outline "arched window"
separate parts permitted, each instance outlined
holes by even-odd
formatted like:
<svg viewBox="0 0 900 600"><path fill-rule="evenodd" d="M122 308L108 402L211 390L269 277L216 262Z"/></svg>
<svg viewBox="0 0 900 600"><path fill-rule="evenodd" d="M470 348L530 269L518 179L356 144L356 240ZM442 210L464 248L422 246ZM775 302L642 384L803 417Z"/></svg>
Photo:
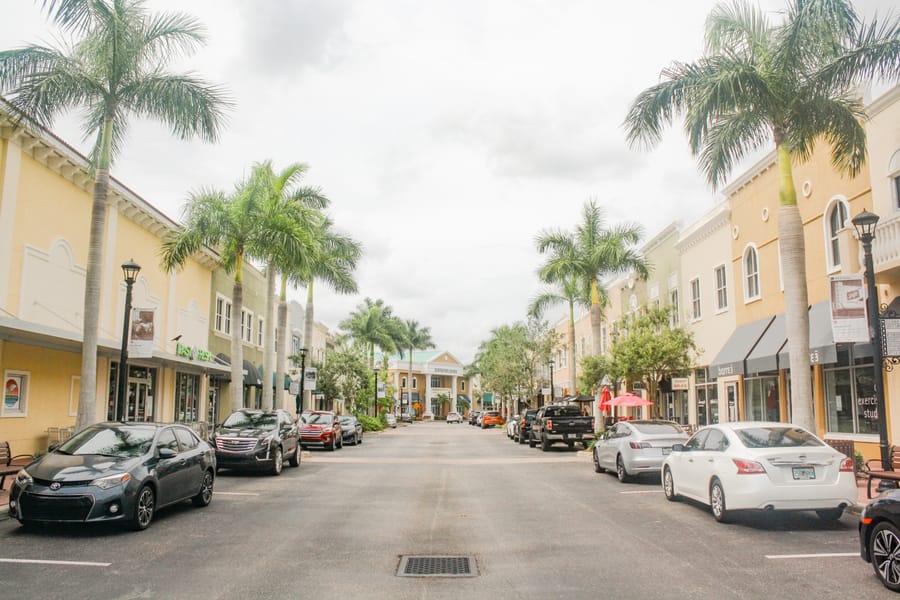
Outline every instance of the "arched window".
<svg viewBox="0 0 900 600"><path fill-rule="evenodd" d="M752 245L748 245L745 249L742 262L744 279L744 290L745 302L760 298L759 269L758 256L757 249Z"/></svg>
<svg viewBox="0 0 900 600"><path fill-rule="evenodd" d="M825 227L826 247L829 271L837 270L841 265L841 260L839 238L840 233L845 227L849 214L849 210L846 201L841 196L837 196L831 199L826 209L825 214Z"/></svg>

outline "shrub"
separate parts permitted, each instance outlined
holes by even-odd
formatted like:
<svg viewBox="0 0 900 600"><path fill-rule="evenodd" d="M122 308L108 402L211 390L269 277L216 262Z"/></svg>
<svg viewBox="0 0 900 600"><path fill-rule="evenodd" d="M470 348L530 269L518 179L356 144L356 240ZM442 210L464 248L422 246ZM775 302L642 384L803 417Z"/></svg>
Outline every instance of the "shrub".
<svg viewBox="0 0 900 600"><path fill-rule="evenodd" d="M363 427L363 430L367 432L374 431L381 431L386 427L381 417L377 418L366 415L359 414L357 417Z"/></svg>
<svg viewBox="0 0 900 600"><path fill-rule="evenodd" d="M855 462L856 472L860 474L866 472L865 460L861 452L856 450L855 455Z"/></svg>

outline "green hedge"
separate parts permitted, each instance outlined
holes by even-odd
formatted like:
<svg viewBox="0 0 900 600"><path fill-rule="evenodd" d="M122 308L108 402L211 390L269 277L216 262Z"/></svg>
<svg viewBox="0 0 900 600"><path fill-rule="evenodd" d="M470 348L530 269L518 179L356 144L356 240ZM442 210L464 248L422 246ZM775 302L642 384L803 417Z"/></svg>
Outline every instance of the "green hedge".
<svg viewBox="0 0 900 600"><path fill-rule="evenodd" d="M386 413L381 413L381 415L377 418L361 414L356 415L363 427L364 431L382 431L386 426L386 420L383 415Z"/></svg>

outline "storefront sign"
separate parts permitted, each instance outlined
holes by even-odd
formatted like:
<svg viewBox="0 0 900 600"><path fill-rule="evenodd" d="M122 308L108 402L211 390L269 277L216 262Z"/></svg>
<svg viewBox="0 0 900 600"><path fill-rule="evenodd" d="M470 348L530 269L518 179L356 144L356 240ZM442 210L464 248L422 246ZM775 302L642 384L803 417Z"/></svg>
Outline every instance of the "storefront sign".
<svg viewBox="0 0 900 600"><path fill-rule="evenodd" d="M674 391L685 391L689 390L689 378L671 378L671 389Z"/></svg>
<svg viewBox="0 0 900 600"><path fill-rule="evenodd" d="M136 358L152 358L155 333L155 318L156 308L133 308L131 315L130 342L128 346L128 352L131 357Z"/></svg>
<svg viewBox="0 0 900 600"><path fill-rule="evenodd" d="M382 399L386 397L385 390L385 383L381 381L380 380L377 384L376 396L378 399Z"/></svg>
<svg viewBox="0 0 900 600"><path fill-rule="evenodd" d="M290 394L295 396L299 394L300 392L300 382L298 381L292 381L289 385L289 392Z"/></svg>
<svg viewBox="0 0 900 600"><path fill-rule="evenodd" d="M858 397L857 399L858 413L864 418L871 421L874 421L878 419L877 399L874 397Z"/></svg>
<svg viewBox="0 0 900 600"><path fill-rule="evenodd" d="M175 354L180 357L192 360L196 359L202 361L211 362L215 362L214 354L206 350L189 346L179 342L176 346L176 350Z"/></svg>
<svg viewBox="0 0 900 600"><path fill-rule="evenodd" d="M900 319L896 318L881 318L883 355L885 357L900 357Z"/></svg>
<svg viewBox="0 0 900 600"><path fill-rule="evenodd" d="M835 343L864 343L869 341L869 337L866 306L866 295L862 275L847 275L845 276L831 276L830 283L832 326Z"/></svg>

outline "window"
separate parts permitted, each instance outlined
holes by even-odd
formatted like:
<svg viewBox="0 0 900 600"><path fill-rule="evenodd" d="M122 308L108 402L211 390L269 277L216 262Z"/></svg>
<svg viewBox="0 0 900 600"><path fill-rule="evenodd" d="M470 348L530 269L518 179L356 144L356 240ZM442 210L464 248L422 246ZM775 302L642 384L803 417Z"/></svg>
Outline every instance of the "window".
<svg viewBox="0 0 900 600"><path fill-rule="evenodd" d="M230 335L231 331L231 310L232 306L230 301L226 298L222 296L217 296L216 301L215 330L226 335Z"/></svg>
<svg viewBox="0 0 900 600"><path fill-rule="evenodd" d="M166 428L160 435L157 442L157 449L167 448L177 453L179 452L179 447L172 428Z"/></svg>
<svg viewBox="0 0 900 600"><path fill-rule="evenodd" d="M679 310L679 301L677 288L670 291L670 304L671 308L670 321L670 327L677 327L680 325Z"/></svg>
<svg viewBox="0 0 900 600"><path fill-rule="evenodd" d="M406 377L402 377L401 380L401 388L405 388L407 384L407 379Z"/></svg>
<svg viewBox="0 0 900 600"><path fill-rule="evenodd" d="M176 373L175 392L175 422L194 422L200 420L199 411L200 376L184 373Z"/></svg>
<svg viewBox="0 0 900 600"><path fill-rule="evenodd" d="M301 347L300 340L299 336L292 335L291 342L291 354L297 355Z"/></svg>
<svg viewBox="0 0 900 600"><path fill-rule="evenodd" d="M724 264L715 268L716 292L716 296L717 302L716 306L718 311L722 311L726 310L728 306L727 295L727 291L726 268Z"/></svg>
<svg viewBox="0 0 900 600"><path fill-rule="evenodd" d="M692 320L699 320L701 316L700 286L700 282L699 278L695 278L690 281L691 299L691 314Z"/></svg>
<svg viewBox="0 0 900 600"><path fill-rule="evenodd" d="M467 381L463 380L460 382L461 386L461 391L463 391L463 393L466 389L466 382Z"/></svg>
<svg viewBox="0 0 900 600"><path fill-rule="evenodd" d="M412 389L417 389L417 378L415 377L413 377L412 382Z"/></svg>
<svg viewBox="0 0 900 600"><path fill-rule="evenodd" d="M241 336L242 340L248 343L253 343L253 317L252 312L242 309L241 328Z"/></svg>
<svg viewBox="0 0 900 600"><path fill-rule="evenodd" d="M605 354L607 349L608 331L608 326L605 321L601 323L600 340L600 353Z"/></svg>
<svg viewBox="0 0 900 600"><path fill-rule="evenodd" d="M263 317L259 317L257 323L258 323L257 332L257 346L264 346L264 332L265 330L264 325L265 321ZM277 343L276 346L277 349Z"/></svg>
<svg viewBox="0 0 900 600"><path fill-rule="evenodd" d="M837 270L841 265L839 234L844 229L848 216L848 208L846 203L841 197L835 197L831 201L825 212L826 242L829 267L829 270Z"/></svg>
<svg viewBox="0 0 900 600"><path fill-rule="evenodd" d="M192 450L198 447L199 441L195 435L189 430L183 427L174 428L175 435L179 443L182 452Z"/></svg>
<svg viewBox="0 0 900 600"><path fill-rule="evenodd" d="M745 250L742 262L744 278L744 293L745 301L757 300L760 296L758 257L757 250L754 246L750 245Z"/></svg>
<svg viewBox="0 0 900 600"><path fill-rule="evenodd" d="M0 406L0 416L5 417L27 417L29 383L30 372L7 370L4 374L3 402Z"/></svg>
<svg viewBox="0 0 900 600"><path fill-rule="evenodd" d="M900 149L894 152L891 158L888 169L888 175L890 182L895 207L900 209Z"/></svg>
<svg viewBox="0 0 900 600"><path fill-rule="evenodd" d="M435 388L440 387L441 387L441 378L440 376L432 375L431 378L431 387Z"/></svg>

